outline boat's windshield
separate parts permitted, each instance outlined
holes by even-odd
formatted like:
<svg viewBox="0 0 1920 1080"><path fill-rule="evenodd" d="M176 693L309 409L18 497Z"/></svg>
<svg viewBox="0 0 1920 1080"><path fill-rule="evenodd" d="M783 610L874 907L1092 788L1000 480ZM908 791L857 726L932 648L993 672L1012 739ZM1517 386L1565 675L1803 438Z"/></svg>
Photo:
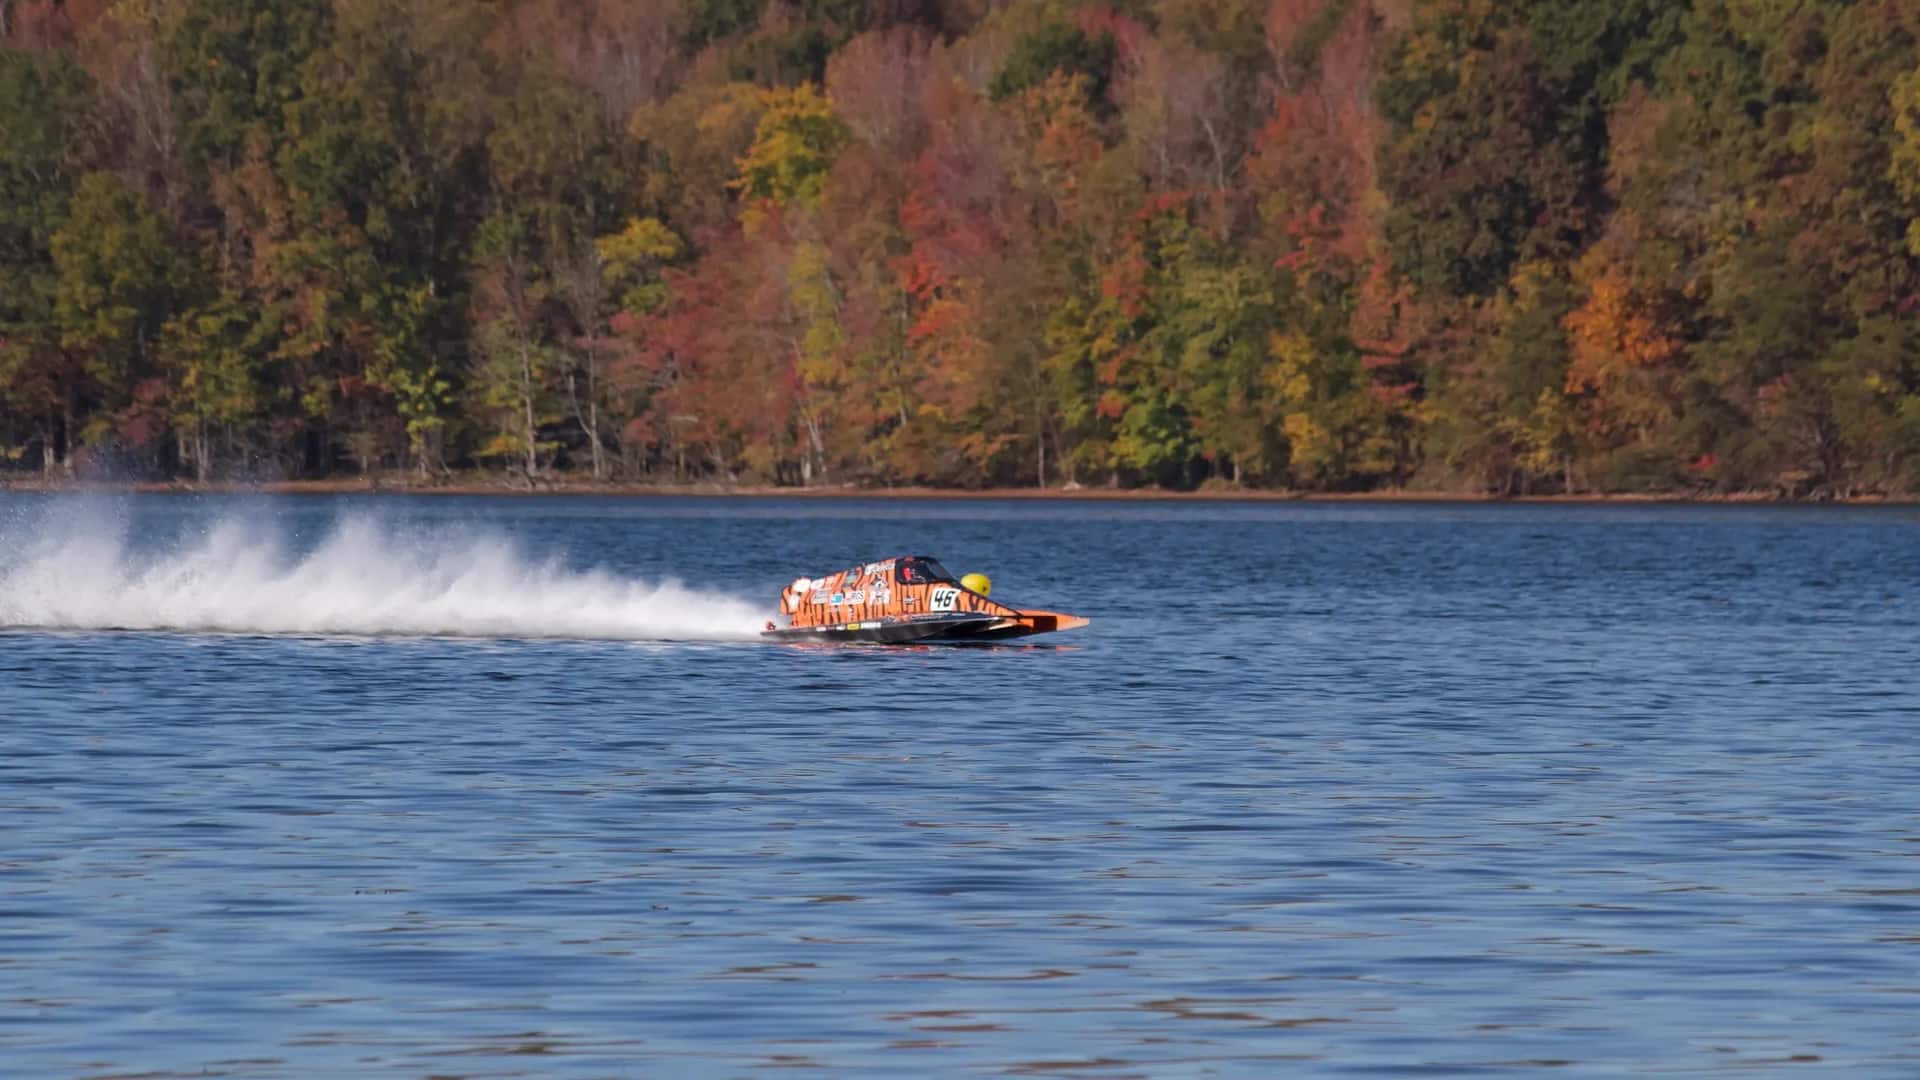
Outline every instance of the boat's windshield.
<svg viewBox="0 0 1920 1080"><path fill-rule="evenodd" d="M941 582L952 582L956 579L936 560L924 558L903 558L897 564L896 575L898 583L910 585Z"/></svg>

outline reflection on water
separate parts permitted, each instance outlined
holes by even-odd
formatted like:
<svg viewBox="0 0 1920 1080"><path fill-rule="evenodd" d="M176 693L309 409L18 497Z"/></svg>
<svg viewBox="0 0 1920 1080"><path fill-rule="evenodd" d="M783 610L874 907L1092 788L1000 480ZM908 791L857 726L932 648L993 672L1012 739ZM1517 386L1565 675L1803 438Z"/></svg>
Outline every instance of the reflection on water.
<svg viewBox="0 0 1920 1080"><path fill-rule="evenodd" d="M894 649L554 640L549 606L522 637L466 639L261 633L0 632L0 1074L27 1076L730 1076L762 1073L1155 1076L1762 1073L1788 1068L1877 1077L1920 1073L1920 819L1913 754L1920 547L1904 511L931 503L821 503L450 499L378 503L374 528L509 544L570 589L676 579L725 617L800 573L911 549L994 574L997 596L1093 614L1094 626L1057 647ZM121 505L129 565L166 565L236 507L157 498ZM288 568L337 540L335 500L249 503L285 541Z"/></svg>

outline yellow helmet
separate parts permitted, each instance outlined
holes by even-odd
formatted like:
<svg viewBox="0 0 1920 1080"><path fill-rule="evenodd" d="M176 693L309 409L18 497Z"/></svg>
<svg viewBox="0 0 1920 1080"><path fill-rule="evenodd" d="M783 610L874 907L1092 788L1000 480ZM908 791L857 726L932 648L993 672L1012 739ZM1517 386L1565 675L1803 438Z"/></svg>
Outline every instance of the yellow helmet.
<svg viewBox="0 0 1920 1080"><path fill-rule="evenodd" d="M991 580L985 575L977 572L967 574L962 577L960 583L962 587L982 596L990 596L991 586Z"/></svg>

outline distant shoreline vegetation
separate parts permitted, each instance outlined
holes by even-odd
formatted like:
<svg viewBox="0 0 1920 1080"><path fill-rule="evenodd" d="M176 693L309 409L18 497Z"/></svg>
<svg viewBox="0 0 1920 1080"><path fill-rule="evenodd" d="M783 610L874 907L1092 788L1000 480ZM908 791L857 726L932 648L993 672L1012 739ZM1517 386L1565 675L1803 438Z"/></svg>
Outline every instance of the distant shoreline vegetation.
<svg viewBox="0 0 1920 1080"><path fill-rule="evenodd" d="M582 475L545 474L530 485L522 476L481 472L457 472L425 479L405 470L384 475L197 483L189 480L78 479L0 474L0 494L234 496L238 495L527 496L631 498L674 497L753 498L1149 502L1268 502L1445 504L1754 505L1920 506L1920 496L1793 496L1777 492L1748 491L1719 493L1709 491L1513 494L1480 491L1393 489L1341 492L1248 488L1213 483L1194 489L1089 486L956 488L919 485L871 486L825 484L803 487L718 482L655 484L590 479Z"/></svg>
<svg viewBox="0 0 1920 1080"><path fill-rule="evenodd" d="M1711 0L925 0L138 0L112 4L0 1L0 485L58 487L95 477L208 490L249 475L352 490L364 476L407 476L408 490L1059 491L1358 497L1494 496L1864 500L1920 494L1920 8L1826 0L1778 6Z"/></svg>

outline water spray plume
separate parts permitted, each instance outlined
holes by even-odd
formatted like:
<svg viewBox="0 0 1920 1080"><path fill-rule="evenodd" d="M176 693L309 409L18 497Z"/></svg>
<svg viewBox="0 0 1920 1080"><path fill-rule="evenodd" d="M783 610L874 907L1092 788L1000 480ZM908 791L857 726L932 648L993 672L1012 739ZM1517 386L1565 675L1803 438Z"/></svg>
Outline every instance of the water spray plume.
<svg viewBox="0 0 1920 1080"><path fill-rule="evenodd" d="M366 517L341 520L309 551L292 553L278 537L255 523L228 520L163 550L145 551L129 543L126 526L99 515L58 513L0 526L0 628L169 630L238 633L582 638L629 640L720 640L752 638L764 617L754 606L735 597L530 559L506 538L491 536L456 540L405 533Z"/></svg>

